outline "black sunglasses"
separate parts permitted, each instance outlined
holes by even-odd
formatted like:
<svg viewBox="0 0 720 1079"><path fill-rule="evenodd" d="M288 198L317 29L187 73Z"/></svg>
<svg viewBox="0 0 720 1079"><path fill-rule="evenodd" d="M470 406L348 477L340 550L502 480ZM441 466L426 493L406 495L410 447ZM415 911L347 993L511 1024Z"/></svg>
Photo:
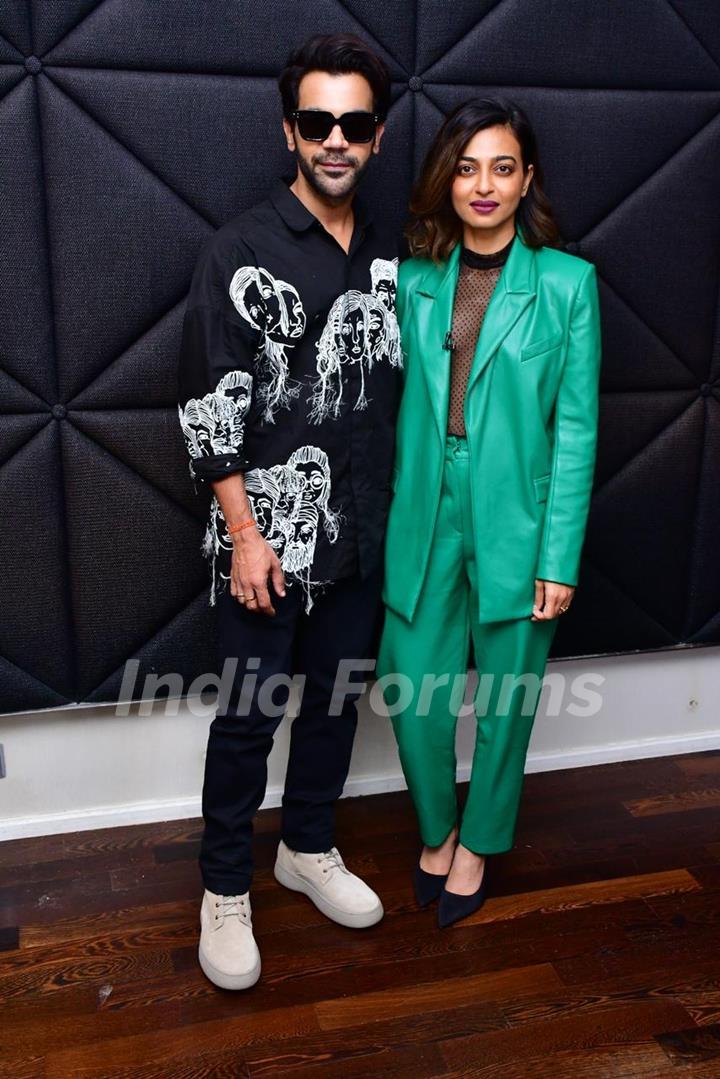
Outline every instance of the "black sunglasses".
<svg viewBox="0 0 720 1079"><path fill-rule="evenodd" d="M368 112L347 112L337 118L330 111L310 110L295 110L292 115L297 121L300 136L306 141L323 142L328 138L335 125L339 124L346 141L352 143L368 143L374 138L379 116Z"/></svg>

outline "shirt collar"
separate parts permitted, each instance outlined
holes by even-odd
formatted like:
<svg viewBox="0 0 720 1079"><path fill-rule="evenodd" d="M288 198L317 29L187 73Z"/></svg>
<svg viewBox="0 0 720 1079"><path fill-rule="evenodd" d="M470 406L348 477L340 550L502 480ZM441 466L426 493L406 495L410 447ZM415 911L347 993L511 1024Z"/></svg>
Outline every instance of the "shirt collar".
<svg viewBox="0 0 720 1079"><path fill-rule="evenodd" d="M318 219L311 212L289 188L295 177L286 175L277 180L270 192L270 199L274 207L288 226L294 231L301 232L305 231L313 225L318 223ZM355 225L363 229L371 222L372 218L369 208L363 199L356 196L353 202Z"/></svg>

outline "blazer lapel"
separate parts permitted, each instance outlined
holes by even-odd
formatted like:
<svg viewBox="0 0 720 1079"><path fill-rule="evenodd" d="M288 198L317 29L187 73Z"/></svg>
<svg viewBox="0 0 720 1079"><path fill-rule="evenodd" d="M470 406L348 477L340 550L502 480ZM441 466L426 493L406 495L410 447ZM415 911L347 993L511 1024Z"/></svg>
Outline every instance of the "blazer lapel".
<svg viewBox="0 0 720 1079"><path fill-rule="evenodd" d="M446 439L450 376L451 352L443 347L446 336L451 328L452 312L459 269L460 243L453 248L444 266L433 265L417 288L415 304L418 353L421 358L421 367L424 374L435 420L442 442Z"/></svg>
<svg viewBox="0 0 720 1079"><path fill-rule="evenodd" d="M536 295L536 269L533 249L523 243L520 232L516 228L516 239L499 277L487 308L478 339L466 390L466 396L509 332Z"/></svg>

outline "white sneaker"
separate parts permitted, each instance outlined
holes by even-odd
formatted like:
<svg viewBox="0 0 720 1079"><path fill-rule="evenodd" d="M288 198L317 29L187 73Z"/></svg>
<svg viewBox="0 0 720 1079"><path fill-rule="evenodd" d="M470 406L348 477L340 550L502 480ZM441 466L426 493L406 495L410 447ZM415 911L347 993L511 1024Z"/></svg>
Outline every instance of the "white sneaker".
<svg viewBox="0 0 720 1079"><path fill-rule="evenodd" d="M250 987L257 982L261 971L261 958L253 933L249 892L239 895L217 895L205 889L200 913L201 929L198 956L201 968L210 981L222 988L236 990Z"/></svg>
<svg viewBox="0 0 720 1079"><path fill-rule="evenodd" d="M339 924L353 928L363 928L375 924L383 917L384 911L379 896L357 876L349 871L336 847L321 853L294 852L281 840L279 844L274 870L275 878L288 889L301 892L308 896L323 914Z"/></svg>

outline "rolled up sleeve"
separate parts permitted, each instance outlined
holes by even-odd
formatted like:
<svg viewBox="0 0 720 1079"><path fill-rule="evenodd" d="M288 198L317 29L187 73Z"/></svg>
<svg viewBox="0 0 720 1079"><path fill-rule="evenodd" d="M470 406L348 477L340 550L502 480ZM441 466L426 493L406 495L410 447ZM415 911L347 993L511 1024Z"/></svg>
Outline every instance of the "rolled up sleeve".
<svg viewBox="0 0 720 1079"><path fill-rule="evenodd" d="M255 366L262 336L259 326L237 311L230 294L231 283L239 266L247 265L250 255L234 246L227 250L213 238L213 242L206 244L196 265L183 321L178 368L178 412L180 425L190 459L189 466L192 479L207 483L250 468L244 448L246 419L252 403Z"/></svg>

